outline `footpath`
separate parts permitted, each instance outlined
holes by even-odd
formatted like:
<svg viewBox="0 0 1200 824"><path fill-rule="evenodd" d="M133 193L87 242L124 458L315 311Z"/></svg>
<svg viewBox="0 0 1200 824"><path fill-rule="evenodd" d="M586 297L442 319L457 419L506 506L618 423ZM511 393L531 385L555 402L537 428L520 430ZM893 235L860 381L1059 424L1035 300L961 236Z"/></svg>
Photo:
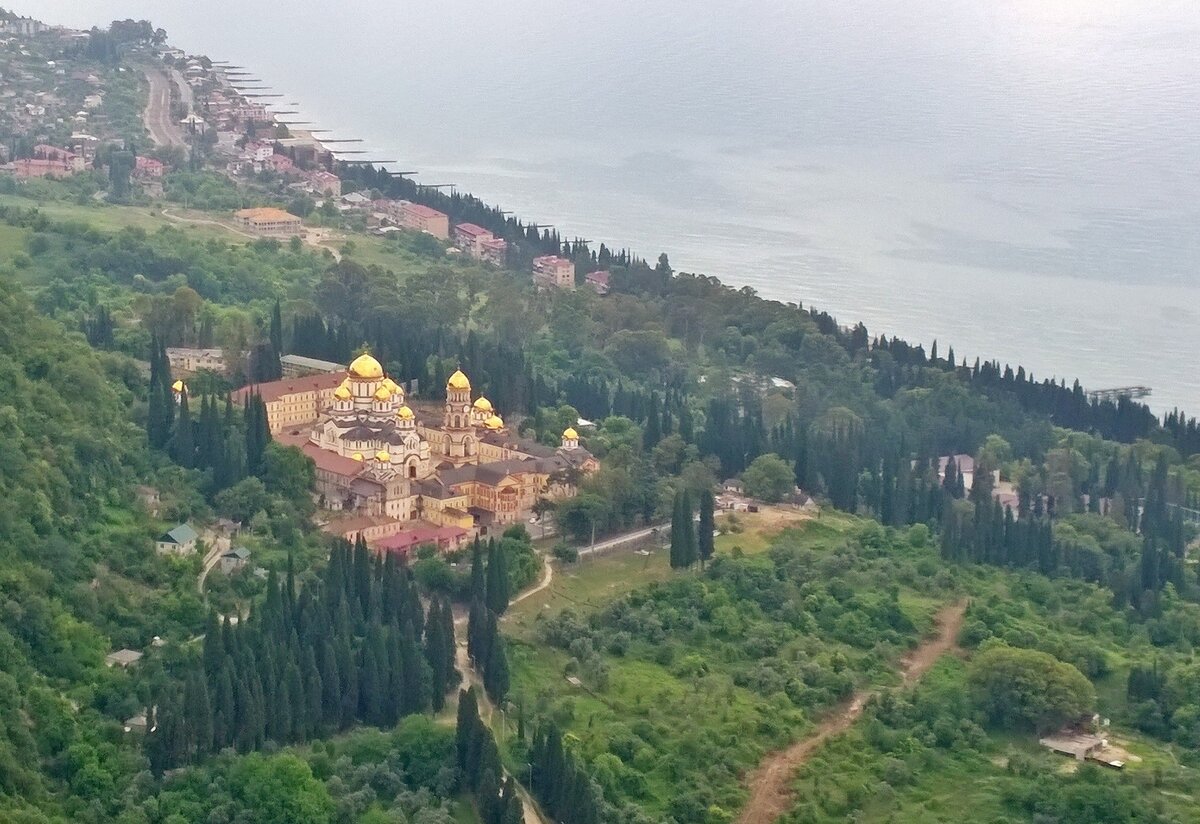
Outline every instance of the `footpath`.
<svg viewBox="0 0 1200 824"><path fill-rule="evenodd" d="M772 824L790 808L792 797L792 779L796 772L827 740L848 730L861 715L869 699L879 692L878 688L858 691L821 722L811 734L783 750L768 754L750 776L748 782L750 797L738 820L738 824ZM966 602L960 602L941 608L936 618L938 634L924 641L901 660L902 685L908 686L919 680L943 654L957 650L957 638L962 625Z"/></svg>
<svg viewBox="0 0 1200 824"><path fill-rule="evenodd" d="M454 620L456 639L456 665L467 681L467 686L474 686L477 692L480 714L486 724L495 732L494 717L496 709L483 686L482 678L473 665L468 655L465 641L458 640L460 627L465 627L468 616L461 616ZM515 783L524 809L524 824L550 824L549 820L544 817L536 801L518 779ZM549 558L543 557L543 572L541 578L537 584L512 598L509 604L515 604L549 587L552 583L554 571Z"/></svg>

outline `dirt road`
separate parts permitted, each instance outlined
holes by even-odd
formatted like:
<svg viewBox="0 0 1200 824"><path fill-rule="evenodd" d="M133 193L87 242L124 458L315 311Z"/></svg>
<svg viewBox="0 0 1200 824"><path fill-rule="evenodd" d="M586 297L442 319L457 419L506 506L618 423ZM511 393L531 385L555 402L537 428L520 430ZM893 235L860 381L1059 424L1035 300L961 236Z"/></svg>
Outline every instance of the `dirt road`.
<svg viewBox="0 0 1200 824"><path fill-rule="evenodd" d="M809 736L784 750L769 754L749 776L748 785L750 797L738 820L738 824L771 824L789 809L791 801L791 780L797 769L830 738L844 732L860 717L867 702L878 690L871 689L857 692L831 715L823 720ZM921 678L943 654L957 649L956 640L962 624L966 603L960 602L943 608L936 616L938 635L924 641L901 660L902 684L911 685Z"/></svg>

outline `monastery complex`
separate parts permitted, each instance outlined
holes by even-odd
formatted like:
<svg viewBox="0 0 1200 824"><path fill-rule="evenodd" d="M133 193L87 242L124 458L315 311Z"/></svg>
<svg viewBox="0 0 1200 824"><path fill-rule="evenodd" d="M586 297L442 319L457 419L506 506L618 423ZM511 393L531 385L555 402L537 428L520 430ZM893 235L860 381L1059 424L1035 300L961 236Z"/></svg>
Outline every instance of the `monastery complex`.
<svg viewBox="0 0 1200 824"><path fill-rule="evenodd" d="M452 546L473 535L486 535L528 518L537 499L574 496L579 478L599 467L595 458L579 444L578 432L568 427L558 447L550 447L512 434L487 397L473 397L470 380L458 370L446 382L446 399L441 409L427 404L407 404L403 388L386 375L380 362L367 353L353 360L347 371L276 381L239 390L238 398L257 392L266 406L270 429L277 442L298 447L315 462L317 503L336 514L328 528L352 538L358 535L382 548L411 545L405 533L436 530L439 545Z"/></svg>

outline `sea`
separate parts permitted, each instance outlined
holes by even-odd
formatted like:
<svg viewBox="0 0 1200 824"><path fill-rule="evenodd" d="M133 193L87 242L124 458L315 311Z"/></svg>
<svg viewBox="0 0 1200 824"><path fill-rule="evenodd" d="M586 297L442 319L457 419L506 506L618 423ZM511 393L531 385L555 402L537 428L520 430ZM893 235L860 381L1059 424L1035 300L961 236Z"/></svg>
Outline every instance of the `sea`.
<svg viewBox="0 0 1200 824"><path fill-rule="evenodd" d="M1189 0L752 0L695 3L678 0L443 0L433 3L403 0L22 0L14 10L80 28L128 17L151 19L179 48L242 65L284 97L277 101L338 138L361 138L359 148L428 184L451 184L562 233L654 258L665 251L676 270L705 273L770 298L826 309L842 322L975 357L1022 365L1039 377L1078 378L1088 388L1150 385L1154 409L1200 411L1200 4Z"/></svg>

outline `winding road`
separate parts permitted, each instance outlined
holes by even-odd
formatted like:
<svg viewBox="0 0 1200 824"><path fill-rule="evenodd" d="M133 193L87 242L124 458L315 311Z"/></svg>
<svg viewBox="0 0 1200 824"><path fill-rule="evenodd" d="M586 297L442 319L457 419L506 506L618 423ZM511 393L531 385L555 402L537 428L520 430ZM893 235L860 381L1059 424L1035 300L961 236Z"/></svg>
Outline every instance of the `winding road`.
<svg viewBox="0 0 1200 824"><path fill-rule="evenodd" d="M795 773L827 740L846 731L861 715L869 699L878 693L879 689L865 689L857 692L831 715L823 720L810 735L785 749L769 754L749 776L748 785L750 797L736 824L771 824L790 808L792 800L792 780ZM966 602L960 602L941 608L936 617L937 635L924 641L901 660L902 685L908 686L920 679L943 654L957 650L957 637L962 625Z"/></svg>
<svg viewBox="0 0 1200 824"><path fill-rule="evenodd" d="M487 725L494 730L493 719L495 708L482 684L482 680L469 658L465 641L457 641L458 628L466 625L468 617L464 615L455 619L454 623L456 631L456 665L464 675L469 685L476 687L481 716ZM535 800L520 781L516 781L516 787L521 798L524 814L524 824L550 824L542 814ZM538 583L511 599L510 604L517 603L549 587L552 583L554 571L549 558L543 557L543 574Z"/></svg>

